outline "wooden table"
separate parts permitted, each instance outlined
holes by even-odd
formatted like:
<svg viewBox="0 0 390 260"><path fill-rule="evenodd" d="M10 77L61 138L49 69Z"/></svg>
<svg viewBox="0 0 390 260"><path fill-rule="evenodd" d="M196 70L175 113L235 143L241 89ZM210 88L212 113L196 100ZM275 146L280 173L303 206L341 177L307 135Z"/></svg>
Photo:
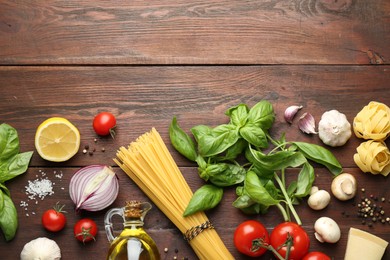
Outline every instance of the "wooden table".
<svg viewBox="0 0 390 260"><path fill-rule="evenodd" d="M185 131L198 124L214 126L227 122L225 110L242 102L251 106L264 98L273 104L277 117L271 135L278 136L285 131L288 140L303 141L323 145L317 135L305 135L297 128L297 118L291 126L283 120L283 112L288 106L297 104L305 106L299 113L311 112L318 123L323 111L336 109L345 114L350 122L365 105L374 100L390 105L390 65L390 2L385 0L369 1L356 0L230 1L180 1L176 0L158 1L2 1L0 3L0 123L6 122L18 130L22 152L34 150L34 137L37 126L48 117L58 116L67 118L77 126L81 134L81 150L70 160L63 163L52 163L44 160L35 152L26 173L7 183L18 211L19 228L15 238L10 242L0 241L1 259L17 259L25 243L37 237L45 236L55 240L61 248L63 259L104 259L109 246L103 227L103 218L106 211L75 213L68 192L69 181L73 174L83 166L102 163L113 166L120 179L120 193L112 207L122 207L128 199L150 200L112 161L119 146L128 144L153 127L158 129L190 186L194 191L204 183L197 175L196 165L183 158L170 144L167 128L175 115ZM363 225L358 217L356 204L362 195L360 191L354 201L341 202L332 197L331 203L325 210L317 212L310 209L304 200L297 208L311 239L311 250L323 251L336 259L343 259L349 227L364 229L390 242L390 224ZM222 203L207 214L228 248L236 259L248 259L235 250L232 240L235 227L246 219L255 219L264 223L269 231L282 220L280 213L272 208L266 215L247 216L231 206L236 196L233 188L226 191ZM147 217L145 227L157 243L163 259L197 259L191 248L183 239L180 232L155 205ZM352 157L362 140L353 136L344 147L330 149L342 164L344 171L352 173L368 194L390 199L388 178L363 173L355 164ZM42 177L43 173L55 183L55 193L36 204L30 203L27 209L18 205L26 200L25 187L29 181ZM313 223L319 216L328 216L337 220L342 232L341 240L336 244L322 244L314 239ZM58 201L66 205L68 224L60 233L51 233L43 229L40 218L43 212ZM116 139L96 137L91 125L94 115L102 111L110 111L118 117ZM90 217L98 223L100 229L96 243L83 245L73 238L72 226L81 217ZM332 177L327 170L317 165L315 184L329 191ZM85 144L97 150L91 155L81 153ZM384 203L384 209L390 216L390 203ZM390 252L388 248L383 259L390 259ZM271 259L272 255L268 254L261 259ZM63 178L55 177L62 172Z"/></svg>

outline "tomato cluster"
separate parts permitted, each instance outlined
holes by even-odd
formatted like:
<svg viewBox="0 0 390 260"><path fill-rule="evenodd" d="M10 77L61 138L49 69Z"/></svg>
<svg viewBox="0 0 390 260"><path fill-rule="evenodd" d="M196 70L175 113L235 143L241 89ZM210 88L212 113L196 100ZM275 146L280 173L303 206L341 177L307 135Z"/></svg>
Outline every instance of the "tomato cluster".
<svg viewBox="0 0 390 260"><path fill-rule="evenodd" d="M257 257L263 255L267 250L271 250L276 255L278 255L284 259L289 255L287 259L294 260L330 260L330 257L320 252L314 252L308 253L310 245L310 240L308 235L304 229L299 225L293 222L284 222L278 225L272 230L270 235L263 224L255 220L247 220L237 226L234 235L234 244L238 251L246 255L253 257Z"/></svg>

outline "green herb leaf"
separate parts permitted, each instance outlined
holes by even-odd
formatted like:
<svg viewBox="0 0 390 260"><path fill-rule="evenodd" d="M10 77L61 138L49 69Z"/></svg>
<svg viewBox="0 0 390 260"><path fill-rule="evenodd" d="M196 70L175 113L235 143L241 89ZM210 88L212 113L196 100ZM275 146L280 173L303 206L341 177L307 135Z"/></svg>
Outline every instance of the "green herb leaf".
<svg viewBox="0 0 390 260"><path fill-rule="evenodd" d="M245 191L252 200L258 203L268 207L269 206L275 205L279 203L279 200L273 198L271 195L263 185L260 180L258 176L252 171L248 171L244 182L244 187Z"/></svg>
<svg viewBox="0 0 390 260"><path fill-rule="evenodd" d="M246 170L242 167L238 165L232 164L223 163L219 163L220 166L221 164L225 165L224 170L219 172L215 172L209 177L209 181L215 185L221 187L225 187L234 185L242 183L244 181L246 173Z"/></svg>
<svg viewBox="0 0 390 260"><path fill-rule="evenodd" d="M170 139L172 144L177 151L188 159L192 161L196 161L197 154L194 142L193 141L178 125L176 117L174 117L172 121L169 129Z"/></svg>
<svg viewBox="0 0 390 260"><path fill-rule="evenodd" d="M247 105L244 104L240 104L238 105L230 108L224 113L230 117L230 123L236 126L241 127L245 125L247 121L247 118L249 109Z"/></svg>
<svg viewBox="0 0 390 260"><path fill-rule="evenodd" d="M234 125L228 125L224 124L226 125L221 125L211 130L204 127L205 126L200 126L192 128L191 130L195 137L198 143L198 150L200 155L204 157L208 157L216 155L221 153L236 143L239 137L237 129Z"/></svg>
<svg viewBox="0 0 390 260"><path fill-rule="evenodd" d="M16 233L17 228L18 226L17 215L17 211L14 204L9 196L3 194L4 202L3 210L0 213L0 228L2 231L7 242L13 239Z"/></svg>
<svg viewBox="0 0 390 260"><path fill-rule="evenodd" d="M31 150L30 152L28 152L20 153L11 158L6 162L0 165L0 182L4 182L13 178L25 172L26 172L29 163L33 153Z"/></svg>
<svg viewBox="0 0 390 260"><path fill-rule="evenodd" d="M2 191L0 189L0 211L1 213L4 207L4 195Z"/></svg>
<svg viewBox="0 0 390 260"><path fill-rule="evenodd" d="M298 176L297 185L297 189L294 195L296 197L297 197L301 198L306 196L309 195L312 185L315 179L314 169L308 162L303 165L303 166Z"/></svg>
<svg viewBox="0 0 390 260"><path fill-rule="evenodd" d="M14 156L19 153L19 140L18 135L16 129L7 124L4 123L0 125L0 164L2 164L6 162L11 158Z"/></svg>
<svg viewBox="0 0 390 260"><path fill-rule="evenodd" d="M219 187L210 184L206 184L201 187L195 192L183 214L184 217L188 216L200 211L204 211L213 208L218 205L221 200L223 196L223 189Z"/></svg>
<svg viewBox="0 0 390 260"><path fill-rule="evenodd" d="M267 155L259 151L250 148L254 159L255 159L254 164L256 165L258 164L260 168L263 168L271 170L280 170L289 167L297 167L303 164L307 161L303 154L299 152L291 151L288 150L280 151Z"/></svg>
<svg viewBox="0 0 390 260"><path fill-rule="evenodd" d="M262 128L259 127L249 123L242 127L239 132L242 137L249 143L257 147L262 148L267 148L268 146L268 141L265 133Z"/></svg>
<svg viewBox="0 0 390 260"><path fill-rule="evenodd" d="M272 104L268 101L264 100L262 100L252 107L249 112L248 117L248 123L252 123L256 125L265 130L270 129L273 124L275 119L275 115Z"/></svg>
<svg viewBox="0 0 390 260"><path fill-rule="evenodd" d="M323 165L328 168L330 172L334 175L339 175L342 171L342 167L341 165L334 155L327 149L321 146L313 144L302 142L293 142L293 146L295 146L299 151L303 153L306 158L313 161Z"/></svg>
<svg viewBox="0 0 390 260"><path fill-rule="evenodd" d="M237 158L240 154L242 154L247 147L248 146L248 142L244 139L243 138L239 138L235 144L231 146L225 151L225 155L218 158L221 160L233 160Z"/></svg>

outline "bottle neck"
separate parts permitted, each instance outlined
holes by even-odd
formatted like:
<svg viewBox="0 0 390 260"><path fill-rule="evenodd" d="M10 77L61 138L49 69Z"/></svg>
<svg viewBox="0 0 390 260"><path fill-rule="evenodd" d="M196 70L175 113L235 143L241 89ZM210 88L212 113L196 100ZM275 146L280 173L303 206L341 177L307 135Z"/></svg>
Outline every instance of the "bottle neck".
<svg viewBox="0 0 390 260"><path fill-rule="evenodd" d="M129 227L134 228L132 227L138 228L142 228L144 226L144 222L139 219L135 220L134 219L132 220L126 220L124 223L124 227L131 228Z"/></svg>

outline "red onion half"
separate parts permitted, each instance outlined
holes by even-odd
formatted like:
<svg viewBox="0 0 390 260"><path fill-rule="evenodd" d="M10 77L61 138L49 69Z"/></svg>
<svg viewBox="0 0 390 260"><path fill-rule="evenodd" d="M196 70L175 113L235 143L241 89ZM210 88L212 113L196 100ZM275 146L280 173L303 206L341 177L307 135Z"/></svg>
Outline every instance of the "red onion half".
<svg viewBox="0 0 390 260"><path fill-rule="evenodd" d="M104 165L92 165L81 168L73 175L70 181L69 189L70 197L76 206L76 210L83 209L89 211L98 211L107 207L113 203L117 197L119 190L119 185L118 178L112 168Z"/></svg>

